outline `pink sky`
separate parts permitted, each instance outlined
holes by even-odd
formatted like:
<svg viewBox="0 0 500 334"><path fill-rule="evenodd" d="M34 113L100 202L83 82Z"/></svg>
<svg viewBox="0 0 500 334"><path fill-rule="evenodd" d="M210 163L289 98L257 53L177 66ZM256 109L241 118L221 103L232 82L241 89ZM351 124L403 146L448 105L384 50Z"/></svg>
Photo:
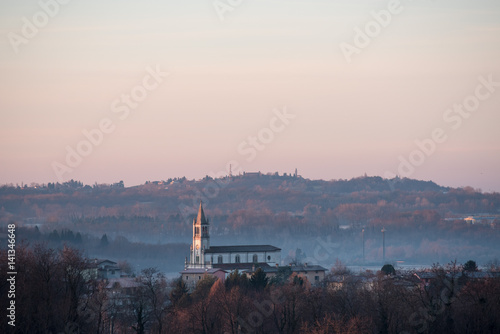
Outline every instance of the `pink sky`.
<svg viewBox="0 0 500 334"><path fill-rule="evenodd" d="M450 119L445 119L446 110L474 95L481 77L500 82L500 6L499 1L401 1L400 10L380 32L348 62L340 48L341 43L354 44L356 26L362 29L374 19L371 13L386 10L390 1L247 1L225 13L222 22L210 1L192 1L188 4L122 1L74 1L62 6L37 33L15 49L11 44L12 32L22 37L23 17L31 21L42 9L37 1L8 2L0 8L0 183L42 183L73 179L89 183L110 183L124 180L126 185L177 177L199 178L224 171L229 161L236 161L244 171L292 172L296 167L305 178L333 179L398 172L401 157L408 160L418 147L415 142L429 139L436 128L441 129L446 137L407 177L430 180L446 186L470 186L487 191L500 191L500 112L500 85L454 129ZM111 104L141 86L150 66L170 73L122 120ZM66 147L74 149L86 138L81 131L97 128L103 119L108 119L114 127L76 167L67 167ZM242 151L251 147L249 137L265 136L276 115L274 110L286 108L294 117L262 145L250 162ZM63 174L54 172L54 162L69 168Z"/></svg>

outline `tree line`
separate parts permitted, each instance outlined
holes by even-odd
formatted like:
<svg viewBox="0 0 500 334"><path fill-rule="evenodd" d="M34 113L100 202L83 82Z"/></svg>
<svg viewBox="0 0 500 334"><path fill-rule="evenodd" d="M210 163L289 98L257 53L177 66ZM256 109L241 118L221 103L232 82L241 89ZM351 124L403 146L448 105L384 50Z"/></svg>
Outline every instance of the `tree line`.
<svg viewBox="0 0 500 334"><path fill-rule="evenodd" d="M426 274L433 278L425 282L416 278L413 272L399 273L387 266L377 273L356 276L341 266L334 268L321 285L313 286L283 266L275 277L268 277L259 269L250 277L236 271L230 274L225 281L217 280L211 276L204 276L193 289L189 289L181 278L169 281L162 273L153 268L146 269L129 283L121 287L119 281L111 286L109 281L97 279L88 274L89 260L78 250L67 247L56 250L37 243L31 247L17 247L16 327L12 330L5 321L0 322L0 331L4 333L158 333L314 333L498 333L500 329L500 276L478 276L477 268L471 260L464 266L453 263L444 266L436 265ZM6 253L3 249L0 253L0 297L5 311L7 306Z"/></svg>

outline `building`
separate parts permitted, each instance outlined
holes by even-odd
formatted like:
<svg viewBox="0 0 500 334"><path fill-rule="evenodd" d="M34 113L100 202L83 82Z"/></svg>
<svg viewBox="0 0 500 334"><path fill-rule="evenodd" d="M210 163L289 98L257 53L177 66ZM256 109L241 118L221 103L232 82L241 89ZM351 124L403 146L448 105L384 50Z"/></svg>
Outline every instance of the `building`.
<svg viewBox="0 0 500 334"><path fill-rule="evenodd" d="M121 278L121 270L118 266L116 262L105 259L100 259L94 258L96 259L90 259L88 268L84 271L86 276L98 279L104 279Z"/></svg>
<svg viewBox="0 0 500 334"><path fill-rule="evenodd" d="M291 268L293 273L296 273L300 277L312 284L318 284L324 280L325 276L326 269L324 267L317 265L308 265L306 262L302 265L292 266Z"/></svg>
<svg viewBox="0 0 500 334"><path fill-rule="evenodd" d="M209 221L205 216L201 201L200 204L197 217L193 220L193 237L190 252L190 256L185 261L185 267L181 274L185 283L192 287L206 275L211 275L223 279L230 272L237 270L241 272L246 272L249 276L258 268L262 268L268 277L274 277L278 271L281 260L281 249L271 245L250 245L228 246L210 246ZM310 265L306 264L290 266L292 272L313 284L316 284L324 280L326 269L317 265Z"/></svg>
<svg viewBox="0 0 500 334"><path fill-rule="evenodd" d="M251 246L214 246L205 251L205 257L208 257L211 264L216 266L224 264L230 264L228 265L243 263L249 264L264 263L271 265L279 264L280 260L280 253L281 249L270 245L253 245Z"/></svg>
<svg viewBox="0 0 500 334"><path fill-rule="evenodd" d="M207 268L203 269L204 268L188 268L182 271L182 275L183 279L187 286L194 287L198 281L202 279L205 275L209 275L215 277L224 281L227 273L225 270L217 268L210 268L212 269Z"/></svg>
<svg viewBox="0 0 500 334"><path fill-rule="evenodd" d="M237 269L241 271L249 271L253 266L262 267L266 267L275 266L281 262L281 249L277 247L269 245L251 245L229 246L210 246L209 221L205 216L201 201L200 204L197 217L193 220L193 237L190 252L190 258L185 260L185 268L181 273L183 280L190 285L194 285L198 281L203 278L203 274L210 274L224 279L226 273Z"/></svg>
<svg viewBox="0 0 500 334"><path fill-rule="evenodd" d="M289 272L292 273L313 285L322 282L325 278L326 270L324 267L317 265L310 265L307 263L298 265L290 264L291 265L279 267L277 263L275 266L265 266L259 267L263 270L267 277L271 278L275 277L280 270L284 268L288 268ZM247 276L253 274L258 268L254 266L251 270L247 271Z"/></svg>

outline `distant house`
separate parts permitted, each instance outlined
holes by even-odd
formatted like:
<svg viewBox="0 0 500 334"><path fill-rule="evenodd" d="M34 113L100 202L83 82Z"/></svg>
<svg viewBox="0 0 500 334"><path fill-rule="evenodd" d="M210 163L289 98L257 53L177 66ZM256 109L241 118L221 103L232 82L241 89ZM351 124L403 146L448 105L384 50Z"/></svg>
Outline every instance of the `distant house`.
<svg viewBox="0 0 500 334"><path fill-rule="evenodd" d="M318 284L324 281L327 269L321 266L317 265L308 265L308 262L300 265L291 265L287 266L290 270L290 272L295 274L299 277L308 282L312 285ZM271 278L276 276L281 267L277 265L275 266L265 266L261 267L267 277ZM252 269L247 272L248 276L252 275L256 271L257 267L253 266Z"/></svg>
<svg viewBox="0 0 500 334"><path fill-rule="evenodd" d="M482 271L468 272L464 271L453 274L448 272L443 275L449 280L457 280L458 285L462 285L469 281L475 281L491 279L496 279L500 278L500 272ZM435 272L424 271L422 272L418 272L413 275L417 278L422 287L427 287L437 280L443 278L442 274L440 275Z"/></svg>
<svg viewBox="0 0 500 334"><path fill-rule="evenodd" d="M99 259L95 258L90 260L89 271L90 275L98 279L105 279L120 278L121 274L121 269L117 265L117 263L106 259Z"/></svg>
<svg viewBox="0 0 500 334"><path fill-rule="evenodd" d="M260 171L258 172L244 172L244 176L251 177L259 177L263 174Z"/></svg>
<svg viewBox="0 0 500 334"><path fill-rule="evenodd" d="M105 281L106 283L105 288L108 290L109 296L114 298L113 302L117 305L123 305L129 303L131 295L139 288L143 286L136 278L126 277L121 277L119 278L112 278Z"/></svg>
<svg viewBox="0 0 500 334"><path fill-rule="evenodd" d="M204 278L206 274L207 275L213 276L224 281L227 273L226 271L218 268L210 268L212 269L207 268L203 269L204 268L193 268L191 269L185 269L182 273L182 278L187 286L191 289L195 287L197 282Z"/></svg>
<svg viewBox="0 0 500 334"><path fill-rule="evenodd" d="M378 282L390 283L390 284L409 290L417 289L422 282L413 275L377 275L370 273L364 273L360 274L345 274L330 275L327 277L326 288L331 291L341 290L345 288L350 288L355 287L364 289L369 291L373 289Z"/></svg>
<svg viewBox="0 0 500 334"><path fill-rule="evenodd" d="M302 265L291 266L292 272L297 274L300 277L307 280L312 284L319 284L324 280L327 269L321 266L317 265L308 265L306 262Z"/></svg>
<svg viewBox="0 0 500 334"><path fill-rule="evenodd" d="M432 272L427 272L423 271L425 272L418 272L413 275L420 281L423 286L429 286L437 277L436 273Z"/></svg>
<svg viewBox="0 0 500 334"><path fill-rule="evenodd" d="M361 287L367 290L372 290L373 288L375 277L374 275L353 275L350 274L346 275L330 275L327 280L326 285L327 289L333 291L340 290L348 286L356 286Z"/></svg>
<svg viewBox="0 0 500 334"><path fill-rule="evenodd" d="M111 333L119 333L126 332L126 329L121 327L120 320L128 316L129 316L128 312L129 307L134 304L134 298L141 295L140 290L143 286L143 285L138 279L129 277L122 277L118 278L111 278L102 281L106 290L107 297L104 301L104 304L102 309L106 311L102 320L103 322L108 324Z"/></svg>
<svg viewBox="0 0 500 334"><path fill-rule="evenodd" d="M121 277L119 278L112 278L108 280L107 279L106 289L135 289L143 285L139 282L138 282L136 278L128 277Z"/></svg>

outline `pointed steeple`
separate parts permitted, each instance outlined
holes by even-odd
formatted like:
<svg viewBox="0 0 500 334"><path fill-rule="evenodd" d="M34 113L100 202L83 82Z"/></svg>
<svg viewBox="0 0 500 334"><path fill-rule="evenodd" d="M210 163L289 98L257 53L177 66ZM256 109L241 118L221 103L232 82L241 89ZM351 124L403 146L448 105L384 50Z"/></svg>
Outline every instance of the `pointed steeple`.
<svg viewBox="0 0 500 334"><path fill-rule="evenodd" d="M208 222L206 218L205 217L202 205L202 203L200 200L200 204L198 213L196 221L196 224L201 225L208 225Z"/></svg>

